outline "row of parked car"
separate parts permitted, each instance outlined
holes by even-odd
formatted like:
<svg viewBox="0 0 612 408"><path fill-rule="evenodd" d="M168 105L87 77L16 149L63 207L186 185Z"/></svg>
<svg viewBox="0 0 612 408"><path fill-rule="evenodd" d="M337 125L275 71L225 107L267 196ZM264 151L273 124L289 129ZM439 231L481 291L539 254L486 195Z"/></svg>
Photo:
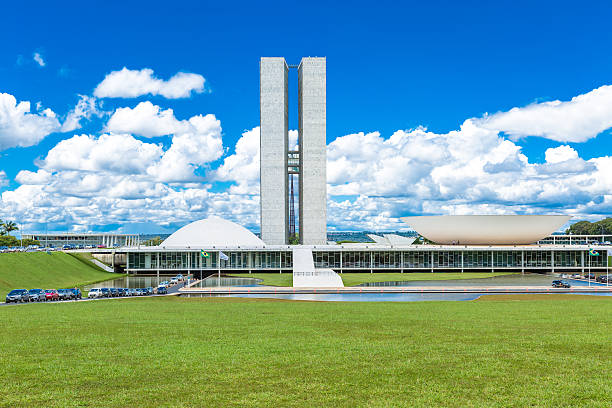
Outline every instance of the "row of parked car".
<svg viewBox="0 0 612 408"><path fill-rule="evenodd" d="M143 296L152 295L158 293L151 286L146 288L94 288L90 290L88 294L88 298L105 298L120 297L139 296Z"/></svg>
<svg viewBox="0 0 612 408"><path fill-rule="evenodd" d="M17 289L13 290L7 294L5 301L7 303L41 302L52 301L77 300L82 298L81 290L77 288L71 289L29 289L31 290L23 289Z"/></svg>

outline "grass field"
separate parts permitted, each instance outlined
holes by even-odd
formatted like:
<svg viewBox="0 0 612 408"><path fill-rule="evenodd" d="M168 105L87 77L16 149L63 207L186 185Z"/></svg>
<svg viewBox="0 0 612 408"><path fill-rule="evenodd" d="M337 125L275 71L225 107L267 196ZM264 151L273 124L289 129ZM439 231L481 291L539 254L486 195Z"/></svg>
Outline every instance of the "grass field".
<svg viewBox="0 0 612 408"><path fill-rule="evenodd" d="M354 286L362 283L371 282L404 281L427 280L445 280L466 279L487 278L510 274L505 272L487 273L471 272L469 273L346 273L340 274L345 286ZM245 277L251 277L263 280L262 284L272 286L292 286L292 273L265 273L239 274L234 273L230 276Z"/></svg>
<svg viewBox="0 0 612 408"><path fill-rule="evenodd" d="M578 406L609 407L612 400L611 374L612 298L598 297L532 295L527 299L487 297L487 301L388 303L301 302L216 298L203 299L149 298L51 304L36 304L0 307L0 320L4 329L0 344L0 407L32 406L83 407L168 406L349 407L362 406L385 407L411 406L422 407L524 406L561 407Z"/></svg>
<svg viewBox="0 0 612 408"><path fill-rule="evenodd" d="M115 278L122 275L109 273L96 266L83 257L79 258L62 252L35 252L33 253L6 253L0 254L0 297L3 302L4 297L11 289L22 288L30 289L35 288L62 288L80 286Z"/></svg>

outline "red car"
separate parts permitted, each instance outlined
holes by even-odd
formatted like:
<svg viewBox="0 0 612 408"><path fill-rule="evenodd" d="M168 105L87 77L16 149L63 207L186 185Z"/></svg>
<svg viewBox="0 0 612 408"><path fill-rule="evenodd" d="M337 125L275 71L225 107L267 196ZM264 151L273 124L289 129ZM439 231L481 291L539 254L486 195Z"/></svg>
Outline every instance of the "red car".
<svg viewBox="0 0 612 408"><path fill-rule="evenodd" d="M55 301L59 300L59 295L57 291L57 290L52 289L49 289L45 290L45 300L47 301L51 300L52 301L56 300Z"/></svg>

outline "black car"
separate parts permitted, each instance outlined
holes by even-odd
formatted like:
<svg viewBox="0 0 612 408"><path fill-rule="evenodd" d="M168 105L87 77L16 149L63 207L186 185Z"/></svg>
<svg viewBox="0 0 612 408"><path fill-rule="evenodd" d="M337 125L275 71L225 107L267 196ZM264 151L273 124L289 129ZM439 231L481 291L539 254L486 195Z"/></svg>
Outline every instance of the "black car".
<svg viewBox="0 0 612 408"><path fill-rule="evenodd" d="M31 301L35 301L39 302L42 301L46 301L46 297L45 292L41 289L30 289L28 292L30 300Z"/></svg>
<svg viewBox="0 0 612 408"><path fill-rule="evenodd" d="M30 301L30 297L27 289L15 289L8 293L6 297L6 303L8 303L15 302L13 303L22 302L28 302Z"/></svg>
<svg viewBox="0 0 612 408"><path fill-rule="evenodd" d="M562 280L556 280L552 281L552 287L559 288L570 288L571 286L568 281Z"/></svg>
<svg viewBox="0 0 612 408"><path fill-rule="evenodd" d="M111 296L112 297L117 297L121 295L119 294L118 289L114 288L110 288Z"/></svg>
<svg viewBox="0 0 612 408"><path fill-rule="evenodd" d="M69 289L73 294L73 298L79 300L77 299L82 299L82 295L81 290L77 288L72 288L74 289Z"/></svg>
<svg viewBox="0 0 612 408"><path fill-rule="evenodd" d="M167 288L162 286L161 286L157 288L157 294L167 294Z"/></svg>
<svg viewBox="0 0 612 408"><path fill-rule="evenodd" d="M591 274L593 273L589 274L587 274L586 273L585 278L591 280L597 279L596 278L595 274Z"/></svg>
<svg viewBox="0 0 612 408"><path fill-rule="evenodd" d="M147 287L146 289L145 287L146 293L147 295L151 295L155 292L154 291L152 287Z"/></svg>
<svg viewBox="0 0 612 408"><path fill-rule="evenodd" d="M111 292L109 288L101 288L102 296L103 297L111 297Z"/></svg>

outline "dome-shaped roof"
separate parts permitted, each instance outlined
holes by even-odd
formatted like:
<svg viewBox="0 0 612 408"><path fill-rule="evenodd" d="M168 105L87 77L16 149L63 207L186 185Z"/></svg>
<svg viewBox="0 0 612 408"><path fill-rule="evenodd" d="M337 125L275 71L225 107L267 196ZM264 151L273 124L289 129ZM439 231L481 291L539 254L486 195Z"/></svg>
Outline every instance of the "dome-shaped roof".
<svg viewBox="0 0 612 408"><path fill-rule="evenodd" d="M559 215L451 215L449 216L425 216L405 217L399 218L409 225L421 235L435 243L444 244L488 245L493 244L507 245L512 244L531 244L548 236L570 220L571 216Z"/></svg>
<svg viewBox="0 0 612 408"><path fill-rule="evenodd" d="M170 248L209 248L213 246L219 247L236 246L264 246L264 242L251 232L245 228L233 222L219 218L209 218L193 222L179 229L162 242L160 246Z"/></svg>

